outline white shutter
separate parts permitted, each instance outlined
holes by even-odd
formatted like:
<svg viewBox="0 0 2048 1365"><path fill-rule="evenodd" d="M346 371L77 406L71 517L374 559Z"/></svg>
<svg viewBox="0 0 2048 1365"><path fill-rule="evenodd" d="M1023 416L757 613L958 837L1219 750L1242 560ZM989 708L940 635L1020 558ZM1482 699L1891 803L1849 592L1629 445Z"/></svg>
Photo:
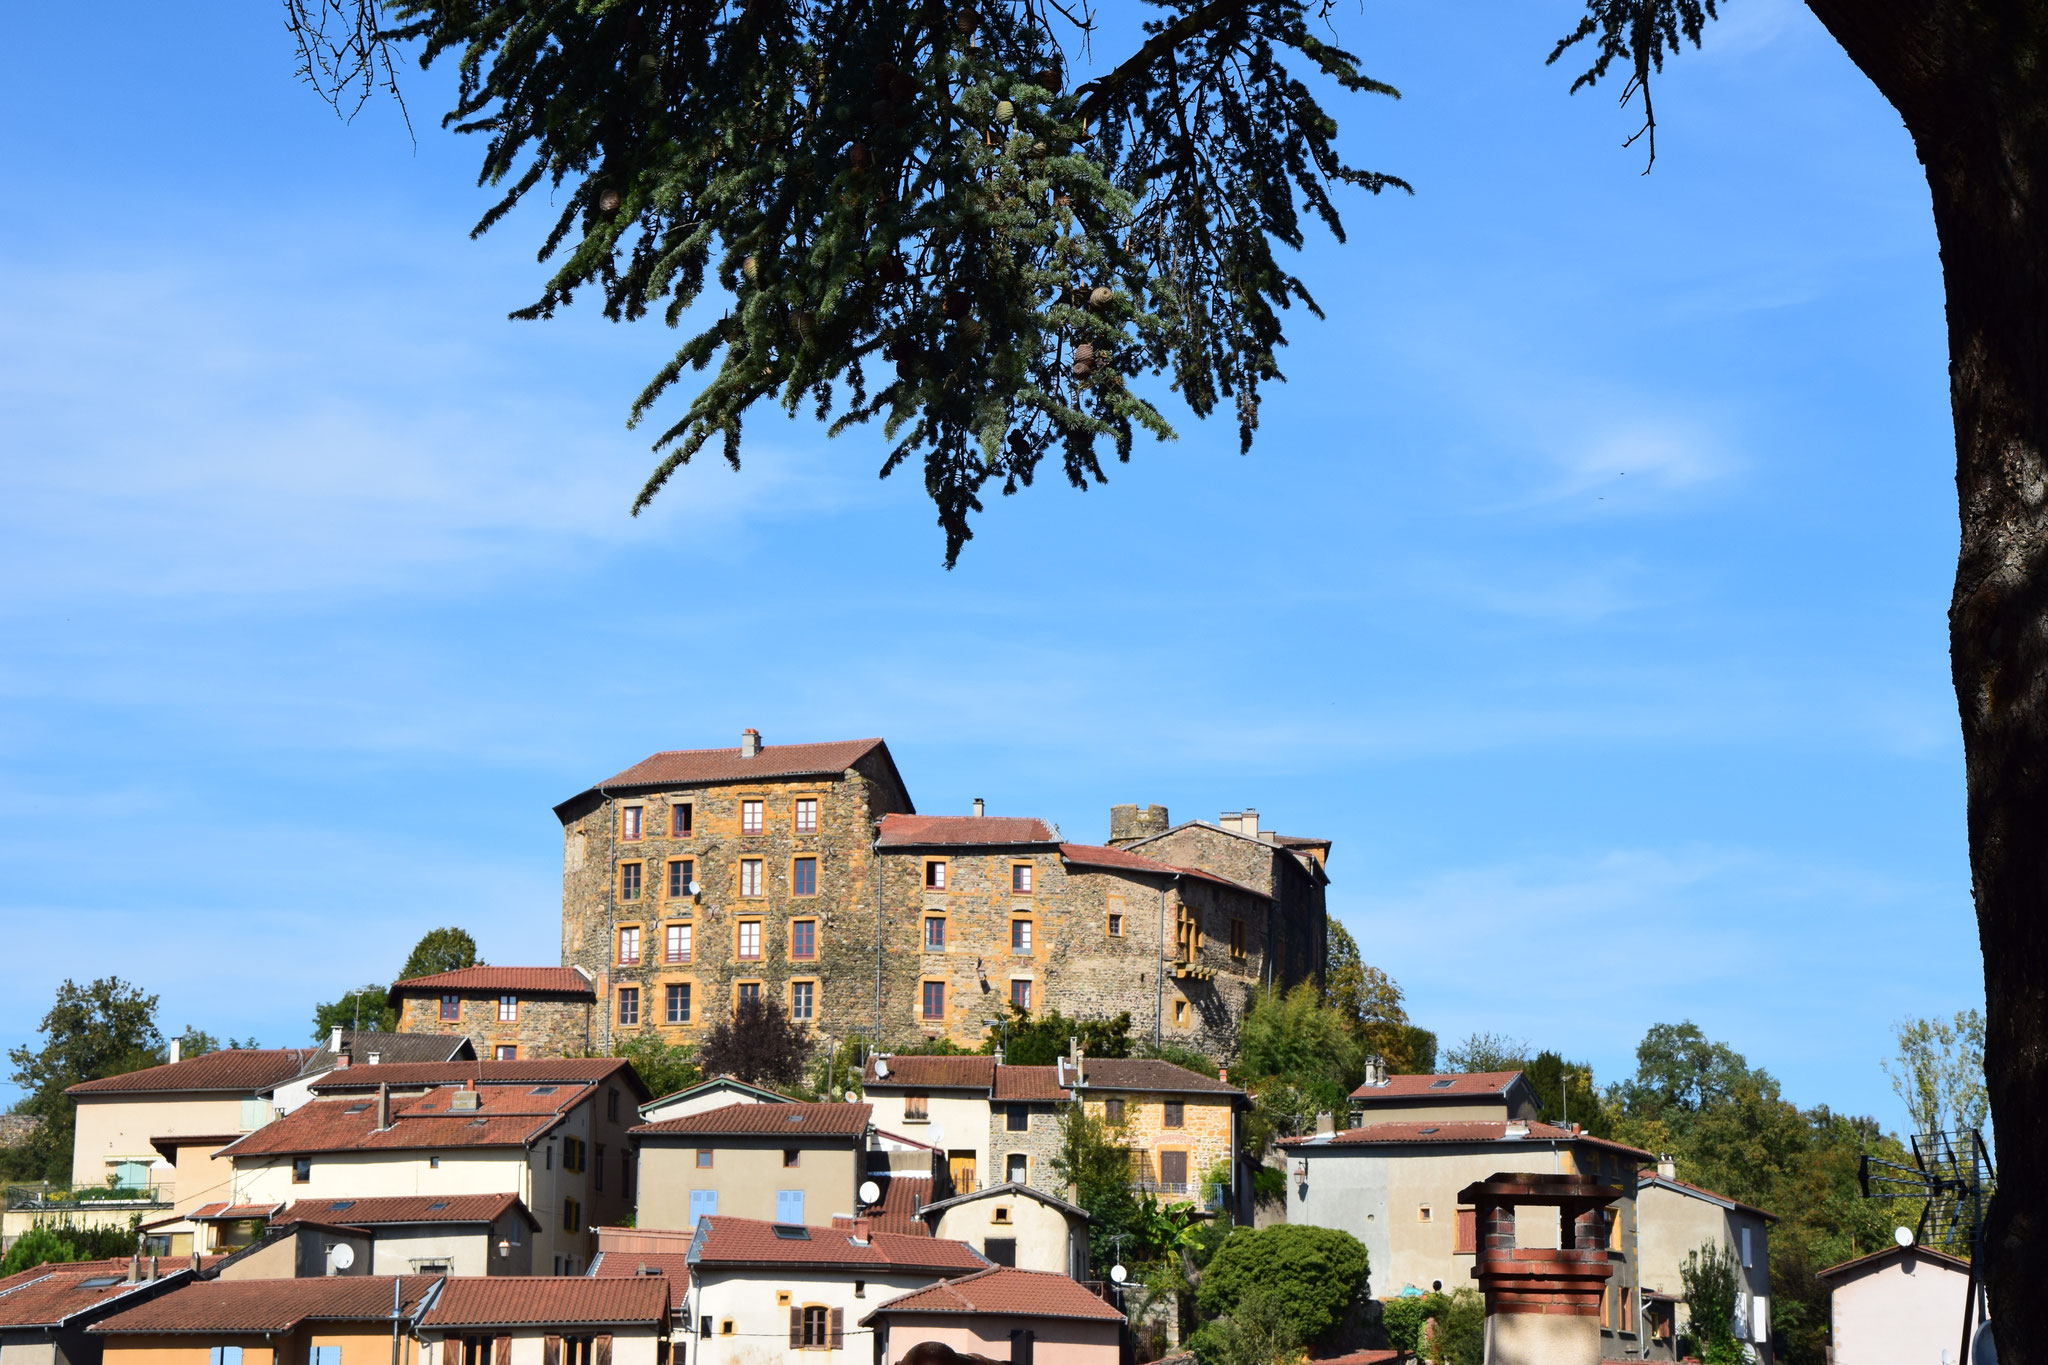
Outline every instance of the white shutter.
<svg viewBox="0 0 2048 1365"><path fill-rule="evenodd" d="M1769 1300L1767 1296L1758 1295L1752 1297L1751 1322L1752 1340L1757 1343L1764 1343L1769 1341L1769 1318L1768 1314Z"/></svg>

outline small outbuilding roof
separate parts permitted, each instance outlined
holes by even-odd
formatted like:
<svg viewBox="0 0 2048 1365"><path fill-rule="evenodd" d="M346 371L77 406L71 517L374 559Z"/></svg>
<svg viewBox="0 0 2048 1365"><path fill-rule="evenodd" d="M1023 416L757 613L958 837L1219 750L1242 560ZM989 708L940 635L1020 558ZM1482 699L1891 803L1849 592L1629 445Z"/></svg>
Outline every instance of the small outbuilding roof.
<svg viewBox="0 0 2048 1365"><path fill-rule="evenodd" d="M634 1137L691 1136L832 1136L856 1138L867 1132L873 1106L866 1104L793 1102L783 1104L737 1103L688 1115L642 1124L629 1130Z"/></svg>
<svg viewBox="0 0 2048 1365"><path fill-rule="evenodd" d="M918 1314L960 1315L969 1314L1098 1320L1105 1322L1123 1322L1123 1314L1068 1276L1004 1267L991 1267L902 1295L879 1305L859 1321L865 1326L883 1315Z"/></svg>

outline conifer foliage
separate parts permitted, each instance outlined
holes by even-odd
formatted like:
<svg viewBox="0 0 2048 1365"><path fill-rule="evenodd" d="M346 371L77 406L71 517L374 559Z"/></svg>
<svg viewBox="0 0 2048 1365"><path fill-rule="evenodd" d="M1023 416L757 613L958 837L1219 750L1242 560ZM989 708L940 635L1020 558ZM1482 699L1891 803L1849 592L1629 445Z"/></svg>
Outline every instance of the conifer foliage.
<svg viewBox="0 0 2048 1365"><path fill-rule="evenodd" d="M1333 146L1338 126L1303 80L1315 72L1347 91L1395 94L1310 30L1314 0L1157 0L1135 51L1078 85L1068 75L1099 29L1092 11L1053 0L285 0L306 72L333 97L391 79L394 50L458 63L460 98L447 123L485 138L482 181L503 191L475 229L486 232L537 190L560 209L539 253L555 265L537 300L514 316L543 319L589 288L615 321L657 314L679 327L710 284L727 297L724 313L688 337L633 404L635 424L690 370L710 378L654 442L661 459L633 505L637 513L708 442L737 468L744 420L763 401L833 419L832 431L878 421L889 443L882 473L919 461L954 563L988 484L1014 494L1051 454L1075 487L1104 480L1102 443L1126 460L1138 431L1170 437L1168 421L1133 381L1163 373L1198 416L1231 401L1248 450L1292 303L1321 313L1274 246L1301 247L1305 215L1343 236L1332 187L1406 188L1399 179L1347 166Z"/></svg>

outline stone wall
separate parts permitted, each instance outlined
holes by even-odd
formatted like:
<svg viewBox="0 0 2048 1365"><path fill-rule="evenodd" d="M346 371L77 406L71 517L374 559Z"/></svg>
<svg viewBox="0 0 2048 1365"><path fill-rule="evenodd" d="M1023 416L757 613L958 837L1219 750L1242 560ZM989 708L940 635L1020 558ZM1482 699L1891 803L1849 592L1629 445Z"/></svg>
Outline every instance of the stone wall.
<svg viewBox="0 0 2048 1365"><path fill-rule="evenodd" d="M1133 1148L1138 1165L1137 1178L1147 1182L1159 1179L1159 1154L1170 1149L1188 1153L1187 1198L1197 1198L1195 1189L1213 1167L1231 1161L1232 1107L1229 1097L1200 1097L1195 1093L1172 1097L1146 1092L1120 1092L1090 1086L1085 1093L1084 1107L1097 1117L1106 1117L1108 1099L1121 1098L1124 1103L1124 1140ZM1182 1125L1177 1128L1166 1126L1166 1103L1172 1099L1182 1102ZM1161 1194L1162 1202L1176 1198L1175 1194Z"/></svg>
<svg viewBox="0 0 2048 1365"><path fill-rule="evenodd" d="M999 1102L991 1105L989 1134L990 1169L983 1178L983 1184L997 1184L1008 1179L1009 1157L1015 1153L1027 1157L1025 1184L1062 1198L1071 1199L1071 1192L1053 1169L1052 1160L1060 1151L1060 1129L1057 1106L1050 1103L1025 1105L1028 1115L1028 1129L1021 1131L1011 1130L1007 1124L1011 1103Z"/></svg>
<svg viewBox="0 0 2048 1365"><path fill-rule="evenodd" d="M514 1020L500 1020L500 999L496 993L460 992L460 1020L444 1021L440 1015L441 992L414 994L402 993L398 1032L466 1035L473 1039L479 1059L496 1059L499 1046L514 1046L519 1059L588 1056L595 1046L596 1003L588 997L518 996Z"/></svg>
<svg viewBox="0 0 2048 1365"><path fill-rule="evenodd" d="M1328 944L1324 878L1305 864L1302 857L1271 844L1198 823L1190 823L1133 844L1129 851L1170 863L1195 866L1269 893L1275 900L1270 942L1276 982L1283 990L1303 980L1320 983Z"/></svg>

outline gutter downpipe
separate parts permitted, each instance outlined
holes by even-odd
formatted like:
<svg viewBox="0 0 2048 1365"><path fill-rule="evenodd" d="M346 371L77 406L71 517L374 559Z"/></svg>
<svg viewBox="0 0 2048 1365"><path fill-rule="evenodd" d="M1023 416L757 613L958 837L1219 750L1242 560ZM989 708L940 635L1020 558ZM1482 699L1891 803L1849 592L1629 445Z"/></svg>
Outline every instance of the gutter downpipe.
<svg viewBox="0 0 2048 1365"><path fill-rule="evenodd" d="M402 1277L394 1276L394 1297L391 1315L392 1327L391 1361L393 1365L401 1365L399 1329L400 1325L402 1302Z"/></svg>
<svg viewBox="0 0 2048 1365"><path fill-rule="evenodd" d="M875 902L877 922L876 943L875 1026L870 1052L878 1050L882 1034L884 955L883 866L879 842L880 820L875 823L875 832L871 845L871 855L875 863Z"/></svg>
<svg viewBox="0 0 2048 1365"><path fill-rule="evenodd" d="M604 952L598 960L603 963L609 963L615 950L617 875L617 825L615 801L600 782L594 789L601 797L607 817L607 888L603 903L606 913ZM592 1005L592 1017L587 1018L586 1037L595 1045L595 1017L607 1018L607 1045L609 1041L609 976L606 972L606 989L593 992L599 997Z"/></svg>
<svg viewBox="0 0 2048 1365"><path fill-rule="evenodd" d="M1164 945L1166 929L1166 899L1168 887L1180 881L1180 873L1173 873L1168 878L1167 884L1162 886L1159 893L1158 978L1156 985L1155 1016L1155 1049L1163 1044L1163 1020L1165 968Z"/></svg>

